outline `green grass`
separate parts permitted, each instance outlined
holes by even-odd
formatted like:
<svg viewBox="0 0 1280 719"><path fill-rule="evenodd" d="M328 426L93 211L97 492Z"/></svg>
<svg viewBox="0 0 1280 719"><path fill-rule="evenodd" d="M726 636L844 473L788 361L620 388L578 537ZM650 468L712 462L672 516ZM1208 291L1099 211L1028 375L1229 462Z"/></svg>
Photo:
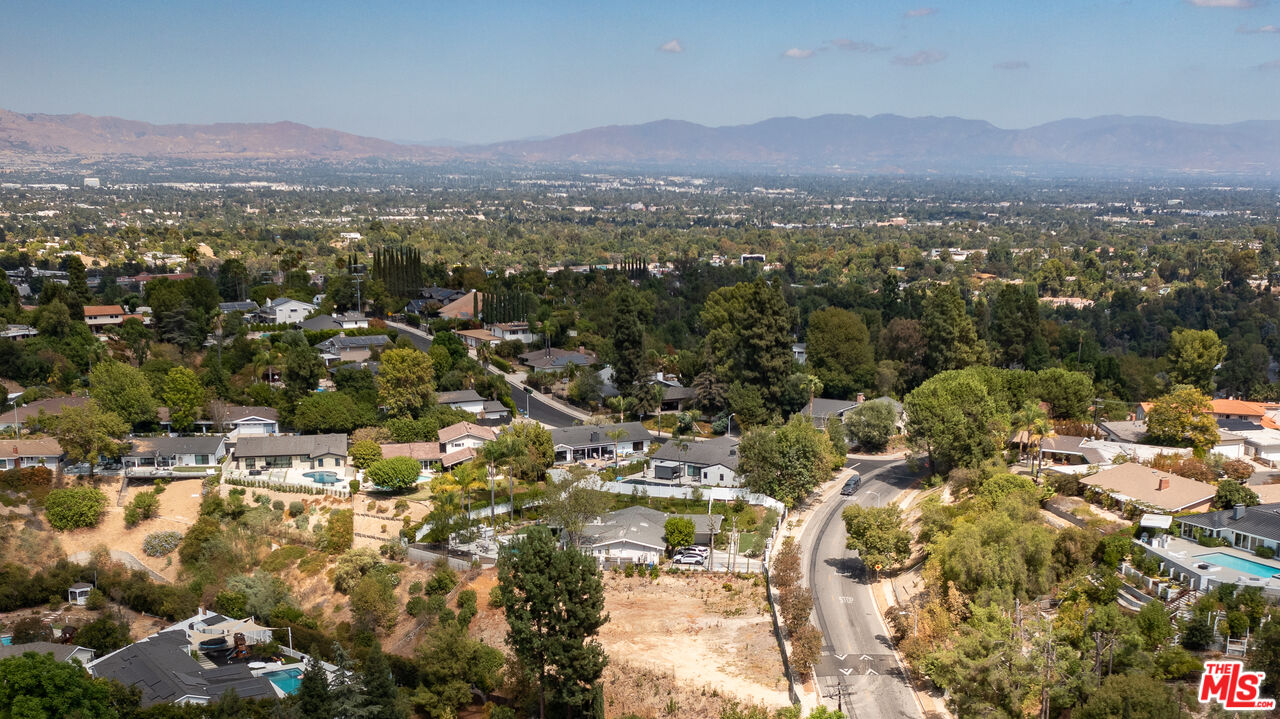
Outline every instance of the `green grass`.
<svg viewBox="0 0 1280 719"><path fill-rule="evenodd" d="M275 550L262 561L261 569L271 572L279 572L285 570L295 562L304 558L309 554L310 550L306 547L299 545L288 545Z"/></svg>

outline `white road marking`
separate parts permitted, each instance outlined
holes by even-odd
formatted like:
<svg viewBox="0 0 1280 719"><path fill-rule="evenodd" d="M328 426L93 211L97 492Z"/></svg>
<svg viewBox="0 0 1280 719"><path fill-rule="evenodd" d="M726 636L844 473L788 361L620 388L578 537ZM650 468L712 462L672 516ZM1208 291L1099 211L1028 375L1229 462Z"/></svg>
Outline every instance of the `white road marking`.
<svg viewBox="0 0 1280 719"><path fill-rule="evenodd" d="M851 674L852 670L853 669L848 669L842 668L838 670L844 675L847 676Z"/></svg>
<svg viewBox="0 0 1280 719"><path fill-rule="evenodd" d="M837 655L834 655L838 660L842 661L849 655L845 654L841 654Z"/></svg>
<svg viewBox="0 0 1280 719"><path fill-rule="evenodd" d="M859 657L860 662L861 661L869 661L873 658L869 656L864 654Z"/></svg>
<svg viewBox="0 0 1280 719"><path fill-rule="evenodd" d="M875 670L869 668L866 675L878 675L878 673L874 671Z"/></svg>

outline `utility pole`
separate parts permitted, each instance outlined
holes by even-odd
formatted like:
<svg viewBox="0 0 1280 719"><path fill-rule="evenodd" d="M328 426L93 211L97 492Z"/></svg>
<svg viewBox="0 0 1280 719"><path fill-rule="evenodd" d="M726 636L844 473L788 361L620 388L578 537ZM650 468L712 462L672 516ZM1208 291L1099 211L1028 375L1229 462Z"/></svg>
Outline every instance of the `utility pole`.
<svg viewBox="0 0 1280 719"><path fill-rule="evenodd" d="M823 695L823 697L828 699L833 698L837 698L837 712L843 712L843 701L847 694L852 698L852 693L851 688L846 685L843 679L841 679L835 689Z"/></svg>

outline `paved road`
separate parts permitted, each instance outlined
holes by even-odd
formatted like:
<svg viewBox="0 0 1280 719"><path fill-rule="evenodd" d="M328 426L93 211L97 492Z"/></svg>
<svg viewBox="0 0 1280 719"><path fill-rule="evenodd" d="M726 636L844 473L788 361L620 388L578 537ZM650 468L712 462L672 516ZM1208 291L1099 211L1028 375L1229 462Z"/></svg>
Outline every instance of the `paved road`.
<svg viewBox="0 0 1280 719"><path fill-rule="evenodd" d="M822 657L815 672L823 703L833 709L837 708L836 694L843 688L842 710L852 719L921 719L921 712L896 659L864 573L863 566L855 551L845 549L845 533L840 516L842 508L851 502L875 507L892 501L912 480L903 461L852 461L848 463L863 476L862 486L852 498L833 494L808 522L800 538L805 572L814 594L815 618L825 640Z"/></svg>
<svg viewBox="0 0 1280 719"><path fill-rule="evenodd" d="M578 422L574 417L542 399L538 394L526 395L523 388L508 380L511 396L518 409L524 411L532 419L553 427L561 427L572 426ZM394 322L393 326L409 338L414 345L424 352L430 349L431 341L425 333Z"/></svg>

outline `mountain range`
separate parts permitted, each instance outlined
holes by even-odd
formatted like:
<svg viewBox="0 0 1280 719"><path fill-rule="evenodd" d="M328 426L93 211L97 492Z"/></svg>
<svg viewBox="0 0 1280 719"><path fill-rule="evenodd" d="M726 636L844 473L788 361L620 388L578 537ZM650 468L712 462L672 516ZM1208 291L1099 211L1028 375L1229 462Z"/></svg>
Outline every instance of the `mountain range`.
<svg viewBox="0 0 1280 719"><path fill-rule="evenodd" d="M1225 173L1264 176L1280 171L1280 121L1253 121L1222 125L1184 123L1155 117L1114 116L1060 120L1025 129L1001 129L985 121L948 117L826 115L810 118L782 117L744 125L712 127L676 120L600 127L554 137L477 145L432 147L393 142L290 122L159 125L110 117L14 113L0 109L0 158L94 161L118 157L199 160L299 160L333 162L373 159L427 163L474 162L522 165L613 166L835 172L900 173L938 172L955 173Z"/></svg>

